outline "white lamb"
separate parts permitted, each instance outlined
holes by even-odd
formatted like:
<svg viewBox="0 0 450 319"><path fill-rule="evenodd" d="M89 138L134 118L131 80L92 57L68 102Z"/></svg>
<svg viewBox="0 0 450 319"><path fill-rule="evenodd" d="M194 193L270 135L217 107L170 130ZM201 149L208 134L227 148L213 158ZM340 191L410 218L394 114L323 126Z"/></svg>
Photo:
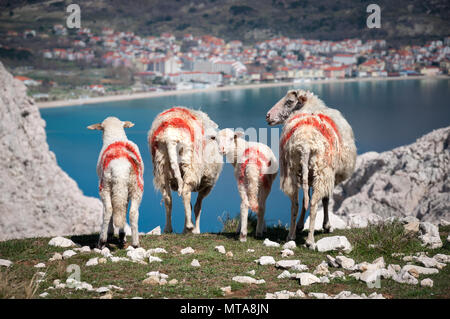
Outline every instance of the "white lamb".
<svg viewBox="0 0 450 319"><path fill-rule="evenodd" d="M148 134L148 142L152 157L155 188L161 191L165 205L166 215L166 224L164 229L166 233L172 232L172 224L171 220L172 202L171 190L177 191L182 198L185 212L184 232L200 233L200 218L202 201L207 196L214 186L221 172L223 163L222 158L218 152L217 145L211 138L215 135L218 126L203 112L182 107L174 107L159 114L153 122ZM197 200L194 207L195 219L195 229L191 217L191 192L198 192Z"/></svg>
<svg viewBox="0 0 450 319"><path fill-rule="evenodd" d="M246 241L247 237L248 208L257 213L257 219L256 237L261 237L264 229L264 222L265 206L266 200L270 192L273 181L276 177L278 169L278 162L272 151L268 146L261 143L247 141L242 138L243 132L235 132L230 129L224 129L218 132L216 139L219 146L219 152L227 157L228 161L233 164L235 176L238 182L238 188L241 199L240 212L241 225L240 236L240 241Z"/></svg>
<svg viewBox="0 0 450 319"><path fill-rule="evenodd" d="M356 149L353 132L351 127L338 110L326 107L322 100L321 100L311 92L302 90L290 90L267 114L267 121L270 126L284 123L280 144L280 164L281 188L291 199L291 223L288 238L295 239L296 222L298 211L298 191L301 186L304 194L302 209L297 231L301 231L304 226L304 217L309 204L309 188L312 188L309 235L306 241L307 246L314 247L314 226L318 202L322 200L324 211L323 229L328 232L331 228L328 215L328 205L334 186L351 176L354 170L356 158Z"/></svg>
<svg viewBox="0 0 450 319"><path fill-rule="evenodd" d="M98 246L103 248L106 243L108 235L112 235L114 230L113 226L119 227L119 237L120 245L123 246L125 242L125 233L124 228L126 224L126 215L129 202L130 202L130 213L129 217L132 234L132 244L135 248L139 246L138 228L139 206L142 198L143 190L143 175L144 167L139 150L138 146L127 139L124 129L135 125L128 121L124 122L115 117L108 117L101 123L90 125L87 129L96 130L101 130L103 133L103 146L101 150L97 165L97 173L99 177L99 193L104 206L103 221Z"/></svg>

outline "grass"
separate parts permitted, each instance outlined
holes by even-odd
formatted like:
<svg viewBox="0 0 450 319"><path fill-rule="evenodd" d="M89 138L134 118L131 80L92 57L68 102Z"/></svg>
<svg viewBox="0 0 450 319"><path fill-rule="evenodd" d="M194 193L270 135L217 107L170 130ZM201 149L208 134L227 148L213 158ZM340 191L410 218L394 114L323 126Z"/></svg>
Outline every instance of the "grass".
<svg viewBox="0 0 450 319"><path fill-rule="evenodd" d="M263 255L271 255L277 260L281 259L280 248L263 247L262 241L253 237L256 221L255 217L251 216L249 222L250 235L246 243L239 242L235 233L237 221L225 216L224 221L224 231L220 233L206 233L198 235L165 234L160 236L141 236L141 246L147 249L161 247L167 250L169 254L161 254L162 262L144 265L128 262L108 263L90 267L84 266L90 258L101 256L94 253L80 253L66 260L48 262L55 252L62 252L66 249L48 246L49 238L37 238L0 242L0 258L8 259L15 263L9 268L0 267L0 298L36 298L46 290L49 294L48 298L100 298L100 293L69 289L45 290L53 284L53 280L60 279L62 283L71 275L66 270L70 264L80 265L81 280L92 284L95 288L112 284L124 288L124 291L112 291L113 298L131 298L137 296L147 298L223 298L220 287L231 286L232 294L226 298L264 298L266 293L284 290L295 291L300 289L304 292L322 292L333 295L345 290L360 294L381 293L387 298L450 298L450 266L444 267L437 275L421 276L419 280L428 277L434 281L434 288L429 288L397 283L391 280L381 280L381 288L370 288L364 283L347 276L343 279L334 279L328 284L316 284L305 287L300 287L297 280L275 278L283 271L271 266L260 266L253 261ZM331 235L342 235L347 237L355 249L347 255L357 262L372 261L381 256L389 263L403 265L402 257L391 257L392 252L400 252L411 255L425 250L430 257L438 253L450 254L450 245L446 240L450 230L449 226L439 228L445 246L439 249L424 249L415 237L405 234L401 225L395 223L382 225L372 225L364 229L338 230ZM325 259L327 253L315 252L301 246L304 242L304 236L299 236L295 254L288 259L300 259L302 263L308 265L310 272ZM147 272L157 270L169 275L169 279L178 279L177 285L150 286L143 284ZM246 285L232 281L232 276L243 275L253 269L257 272L254 278L263 279L267 282L261 285ZM288 231L282 226L268 227L266 237L277 242L284 243ZM71 239L78 244L94 247L97 241L98 235L72 236ZM227 251L233 251L233 257L224 256L213 249L218 245L223 245ZM118 249L113 243L110 248L114 256L126 256L126 251ZM180 250L188 246L195 249L195 255L181 255ZM39 284L35 277L38 271L46 272L44 279ZM194 268L189 265L194 258L199 260L201 268ZM37 269L32 266L40 262L46 263L46 269ZM329 235L316 231L316 240ZM248 248L255 249L253 253L246 252ZM337 252L329 252L333 256L337 256ZM351 271L343 271L348 275Z"/></svg>

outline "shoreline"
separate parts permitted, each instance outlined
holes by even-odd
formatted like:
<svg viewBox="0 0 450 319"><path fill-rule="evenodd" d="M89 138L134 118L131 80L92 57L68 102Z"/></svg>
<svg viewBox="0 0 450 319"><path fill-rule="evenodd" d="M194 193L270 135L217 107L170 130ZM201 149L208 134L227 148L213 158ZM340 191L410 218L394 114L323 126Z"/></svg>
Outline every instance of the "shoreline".
<svg viewBox="0 0 450 319"><path fill-rule="evenodd" d="M232 85L222 87L208 88L203 89L177 90L158 92L146 92L130 94L112 95L103 96L86 99L62 100L43 102L36 102L37 108L55 108L80 105L102 103L123 101L139 99L153 98L186 94L205 93L224 91L249 89L264 88L288 86L297 86L315 84L338 83L366 82L379 81L411 80L424 79L450 79L450 77L445 75L440 75L438 76L431 76L387 77L365 78L332 79L316 80L312 80L308 82L302 82L298 83L290 82L279 82Z"/></svg>

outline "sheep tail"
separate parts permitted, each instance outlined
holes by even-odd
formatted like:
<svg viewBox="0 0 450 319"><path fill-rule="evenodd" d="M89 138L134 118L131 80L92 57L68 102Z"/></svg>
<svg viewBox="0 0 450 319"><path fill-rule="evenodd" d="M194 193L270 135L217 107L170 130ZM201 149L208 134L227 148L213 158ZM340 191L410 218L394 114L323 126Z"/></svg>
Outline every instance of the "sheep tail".
<svg viewBox="0 0 450 319"><path fill-rule="evenodd" d="M167 145L168 155L171 169L172 169L175 178L176 178L178 186L178 194L181 195L181 193L183 186L183 181L182 179L178 161L177 143L175 142L169 142Z"/></svg>
<svg viewBox="0 0 450 319"><path fill-rule="evenodd" d="M126 223L126 217L128 202L128 187L126 179L118 178L112 183L111 194L111 200L113 211L113 222L114 226L123 229Z"/></svg>
<svg viewBox="0 0 450 319"><path fill-rule="evenodd" d="M246 169L246 173L248 185L247 194L248 192L248 197L250 208L253 212L257 213L259 209L258 199L259 187L259 177L260 173L257 166L255 165L249 164Z"/></svg>

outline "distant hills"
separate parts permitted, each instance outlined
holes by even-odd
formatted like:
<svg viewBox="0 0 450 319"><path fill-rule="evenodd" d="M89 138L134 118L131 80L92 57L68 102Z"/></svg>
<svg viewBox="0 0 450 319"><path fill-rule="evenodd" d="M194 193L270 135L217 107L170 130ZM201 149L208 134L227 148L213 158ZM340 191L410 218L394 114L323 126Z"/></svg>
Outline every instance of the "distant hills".
<svg viewBox="0 0 450 319"><path fill-rule="evenodd" d="M450 35L450 1L446 0L300 0L138 0L129 1L108 0L78 0L82 15L82 26L94 29L106 26L125 31L133 31L141 35L158 35L164 32L171 32L178 36L189 32L195 35L211 34L229 40L238 39L248 43L278 36L327 40L338 40L346 38L377 39L386 39L390 45L414 43L421 43ZM65 7L75 1L0 0L0 29L11 28L45 28L56 23L64 23L66 15ZM369 14L365 10L370 3L377 3L381 8L381 29L369 29L366 25L366 20Z"/></svg>

